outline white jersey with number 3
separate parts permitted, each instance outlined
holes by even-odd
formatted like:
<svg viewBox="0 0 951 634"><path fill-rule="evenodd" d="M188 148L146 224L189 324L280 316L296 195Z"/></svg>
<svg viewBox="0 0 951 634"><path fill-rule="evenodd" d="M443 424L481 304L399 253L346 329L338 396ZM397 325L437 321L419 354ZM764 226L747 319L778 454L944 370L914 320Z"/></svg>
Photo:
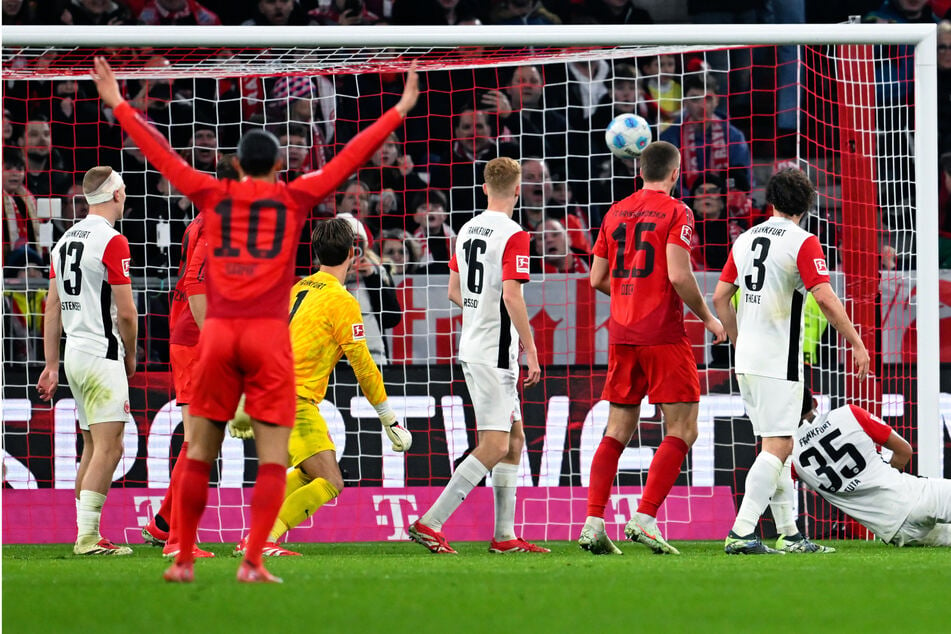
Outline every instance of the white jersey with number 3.
<svg viewBox="0 0 951 634"><path fill-rule="evenodd" d="M897 470L885 462L875 447L886 442L892 431L889 426L862 408L849 405L836 409L808 424L802 424L794 437L793 462L798 478L821 495L826 500L867 527L879 538L889 542L900 528L922 494L923 480Z"/></svg>
<svg viewBox="0 0 951 634"><path fill-rule="evenodd" d="M817 238L787 218L775 216L740 235L735 241L720 280L740 287L737 311L737 335L734 371L739 374L751 374L793 381L802 381L803 355L803 328L804 308L807 290L829 279L825 258Z"/></svg>
<svg viewBox="0 0 951 634"><path fill-rule="evenodd" d="M461 361L486 365L504 369L517 369L518 337L502 299L503 281L508 280L529 281L529 235L505 213L487 210L466 223L458 233L450 268L459 273L462 299L463 322L458 356Z"/></svg>
<svg viewBox="0 0 951 634"><path fill-rule="evenodd" d="M77 348L88 354L114 360L122 359L125 351L118 329L117 310L110 285L132 284L129 276L130 256L128 241L102 216L89 215L69 229L56 244L51 253L51 276L55 281L61 305L62 322L67 338L67 346Z"/></svg>

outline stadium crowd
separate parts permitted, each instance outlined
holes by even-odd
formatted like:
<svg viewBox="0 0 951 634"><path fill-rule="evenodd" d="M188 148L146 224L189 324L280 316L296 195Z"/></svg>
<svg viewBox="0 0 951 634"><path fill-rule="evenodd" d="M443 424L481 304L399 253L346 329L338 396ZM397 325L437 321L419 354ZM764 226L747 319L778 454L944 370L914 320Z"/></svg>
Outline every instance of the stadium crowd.
<svg viewBox="0 0 951 634"><path fill-rule="evenodd" d="M401 318L395 287L401 275L447 274L456 231L486 204L481 181L485 163L501 155L522 161L523 179L516 219L532 236L532 270L547 273L586 273L602 216L612 204L638 188L635 162L614 157L605 146L603 130L616 115L632 111L652 122L654 137L669 141L683 151L682 179L678 192L696 213L693 268L719 270L736 235L768 216L761 193L764 179L798 153L821 152L819 147L797 147L797 71L783 47L723 52L649 55L625 60L580 61L424 73L421 104L400 133L395 133L359 172L313 210L311 219L346 214L355 219L361 244L349 283L381 331L394 327ZM39 359L38 333L45 283L49 262L49 248L86 210L79 180L90 165L118 165L128 188L127 211L120 228L132 246L132 270L151 341L167 339L167 297L178 271L185 228L196 213L190 201L154 170L97 97L90 81L6 81L3 100L3 253L6 359ZM287 180L322 167L355 133L395 103L403 87L400 74L129 80L122 86L127 99L153 123L193 167L213 174L218 157L234 148L241 134L257 126L274 132L284 148ZM643 0L273 0L239 3L220 0L3 0L3 24L123 25L446 25L649 24L662 3ZM856 13L873 22L940 22L938 43L941 254L943 266L951 266L951 34L950 0L852 0L846 3L764 0L678 1L679 15L664 14L664 22L839 22ZM836 209L830 196L810 220L835 265ZM880 70L907 80L909 52L884 50ZM297 274L311 274L310 221L303 230L297 256ZM171 63L164 57L140 50L141 63L159 69ZM908 221L883 208L883 228L908 227ZM166 362L161 345L141 351L142 360ZM903 106L912 102L911 90L887 96ZM899 247L909 265L911 248Z"/></svg>

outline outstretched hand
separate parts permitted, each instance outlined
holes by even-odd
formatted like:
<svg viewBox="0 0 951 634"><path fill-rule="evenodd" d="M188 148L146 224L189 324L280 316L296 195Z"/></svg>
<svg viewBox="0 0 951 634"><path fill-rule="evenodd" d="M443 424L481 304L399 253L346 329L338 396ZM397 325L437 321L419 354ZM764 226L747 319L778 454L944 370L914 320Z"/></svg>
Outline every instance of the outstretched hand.
<svg viewBox="0 0 951 634"><path fill-rule="evenodd" d="M416 104L419 94L419 78L416 69L416 63L414 60L411 65L406 77L403 94L400 100L395 107L404 118L408 113Z"/></svg>
<svg viewBox="0 0 951 634"><path fill-rule="evenodd" d="M102 101L108 106L113 108L123 101L117 80L110 66L104 57L97 55L94 59L94 66L91 76L96 86Z"/></svg>

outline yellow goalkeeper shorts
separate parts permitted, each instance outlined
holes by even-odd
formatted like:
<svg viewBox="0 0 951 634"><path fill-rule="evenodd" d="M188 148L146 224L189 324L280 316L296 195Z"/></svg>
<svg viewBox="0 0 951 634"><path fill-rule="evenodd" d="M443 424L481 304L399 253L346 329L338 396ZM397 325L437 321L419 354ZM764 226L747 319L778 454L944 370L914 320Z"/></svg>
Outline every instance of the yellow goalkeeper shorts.
<svg viewBox="0 0 951 634"><path fill-rule="evenodd" d="M307 458L321 452L335 450L335 446L330 436L327 424L321 415L318 406L307 400L297 397L295 423L291 433L288 446L290 466L296 467Z"/></svg>

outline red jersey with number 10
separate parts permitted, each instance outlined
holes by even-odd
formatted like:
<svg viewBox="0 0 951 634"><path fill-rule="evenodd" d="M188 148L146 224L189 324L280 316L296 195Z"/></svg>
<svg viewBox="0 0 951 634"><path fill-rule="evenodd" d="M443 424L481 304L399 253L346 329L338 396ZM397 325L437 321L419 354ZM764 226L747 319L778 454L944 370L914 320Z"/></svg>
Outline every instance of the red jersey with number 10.
<svg viewBox="0 0 951 634"><path fill-rule="evenodd" d="M645 345L667 344L682 341L686 336L683 318L683 303L668 279L666 245L673 244L689 251L693 232L693 214L685 204L660 191L643 189L613 205L604 218L594 249L594 255L609 260L611 296L609 339L610 344Z"/></svg>
<svg viewBox="0 0 951 634"><path fill-rule="evenodd" d="M364 164L403 119L397 110L391 109L375 123L355 137L325 168L300 177L289 183L264 181L247 178L240 181L218 180L189 166L168 144L126 101L113 109L116 117L144 154L176 188L206 214L205 231L208 245L207 318L288 318L287 297L294 282L294 259L303 223L313 207L336 189L339 184Z"/></svg>

